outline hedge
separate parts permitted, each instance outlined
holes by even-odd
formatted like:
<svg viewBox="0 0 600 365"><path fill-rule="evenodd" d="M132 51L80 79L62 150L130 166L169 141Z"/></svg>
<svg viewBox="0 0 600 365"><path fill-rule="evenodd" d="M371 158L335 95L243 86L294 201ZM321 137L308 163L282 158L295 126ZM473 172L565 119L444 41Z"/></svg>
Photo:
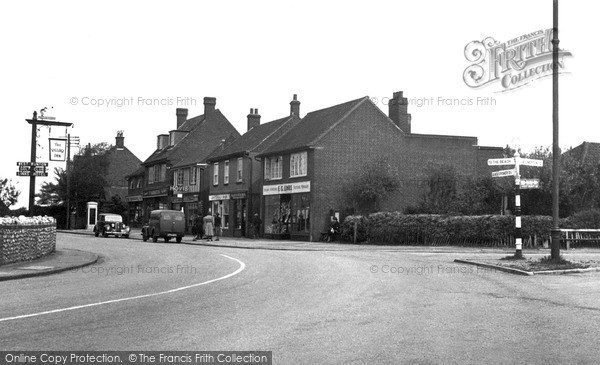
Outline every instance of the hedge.
<svg viewBox="0 0 600 365"><path fill-rule="evenodd" d="M510 246L514 246L515 216L488 215L476 216L453 216L420 214L416 215L407 215L397 212L380 212L365 216L349 216L342 222L342 240L353 242L355 223L357 227L357 242L364 242L371 244L412 245ZM522 216L522 233L524 246L528 247L550 239L550 232L552 225L552 217L546 216Z"/></svg>

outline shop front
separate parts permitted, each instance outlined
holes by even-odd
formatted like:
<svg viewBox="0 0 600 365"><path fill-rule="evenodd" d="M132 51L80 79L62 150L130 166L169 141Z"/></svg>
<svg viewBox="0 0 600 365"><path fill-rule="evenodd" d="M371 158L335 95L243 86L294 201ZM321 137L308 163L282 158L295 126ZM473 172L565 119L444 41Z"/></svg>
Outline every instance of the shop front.
<svg viewBox="0 0 600 365"><path fill-rule="evenodd" d="M168 197L169 187L163 187L159 188L150 190L145 190L142 195L143 195L144 217L144 221L147 221L149 217L152 210L163 209L169 209L169 205Z"/></svg>
<svg viewBox="0 0 600 365"><path fill-rule="evenodd" d="M245 192L237 192L222 194L209 195L209 200L212 214L215 215L218 213L221 220L222 235L226 237L244 237L248 235L246 231L248 215L247 193Z"/></svg>
<svg viewBox="0 0 600 365"><path fill-rule="evenodd" d="M143 199L142 195L134 195L128 196L125 199L128 205L128 222L127 222L130 226L137 227L141 227L143 219Z"/></svg>
<svg viewBox="0 0 600 365"><path fill-rule="evenodd" d="M264 227L264 236L268 238L307 240L310 239L310 227L311 221L310 208L311 204L310 193L310 181L263 186L263 194L264 214L262 219Z"/></svg>

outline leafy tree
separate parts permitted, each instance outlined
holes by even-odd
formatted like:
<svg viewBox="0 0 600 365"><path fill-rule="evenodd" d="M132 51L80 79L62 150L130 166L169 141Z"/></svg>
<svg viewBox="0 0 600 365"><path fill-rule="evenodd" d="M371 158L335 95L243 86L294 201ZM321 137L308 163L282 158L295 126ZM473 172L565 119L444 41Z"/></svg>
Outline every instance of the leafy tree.
<svg viewBox="0 0 600 365"><path fill-rule="evenodd" d="M20 194L20 191L12 184L12 180L6 179L0 179L0 213L3 215L8 214L10 209L9 208L17 202Z"/></svg>
<svg viewBox="0 0 600 365"><path fill-rule="evenodd" d="M356 213L369 213L378 211L383 200L391 194L399 189L400 185L400 181L397 170L387 159L383 158L364 165L360 168L355 179L346 185L344 197L345 196L348 203Z"/></svg>

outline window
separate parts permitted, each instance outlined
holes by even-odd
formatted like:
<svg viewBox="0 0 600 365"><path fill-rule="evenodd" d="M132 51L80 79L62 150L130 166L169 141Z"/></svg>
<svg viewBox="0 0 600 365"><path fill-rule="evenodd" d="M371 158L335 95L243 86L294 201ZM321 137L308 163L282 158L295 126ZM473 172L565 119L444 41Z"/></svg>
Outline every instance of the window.
<svg viewBox="0 0 600 365"><path fill-rule="evenodd" d="M307 175L307 152L302 152L298 153L291 154L290 159L290 177L294 177L305 176Z"/></svg>
<svg viewBox="0 0 600 365"><path fill-rule="evenodd" d="M175 185L179 186L183 186L184 184L184 170L178 170L177 173L177 180L176 178L177 184Z"/></svg>
<svg viewBox="0 0 600 365"><path fill-rule="evenodd" d="M219 163L214 163L213 168L213 185L218 185L219 181Z"/></svg>
<svg viewBox="0 0 600 365"><path fill-rule="evenodd" d="M132 178L130 181L130 184L129 189L134 189L135 187L135 179Z"/></svg>
<svg viewBox="0 0 600 365"><path fill-rule="evenodd" d="M155 170L155 166L150 166L148 169L148 183L151 184L155 181L154 179L155 175L154 170Z"/></svg>
<svg viewBox="0 0 600 365"><path fill-rule="evenodd" d="M159 181L163 182L166 181L166 164L161 164L160 166L159 164L159 169L160 173L159 177Z"/></svg>
<svg viewBox="0 0 600 365"><path fill-rule="evenodd" d="M265 158L265 180L273 180L282 178L282 156Z"/></svg>
<svg viewBox="0 0 600 365"><path fill-rule="evenodd" d="M137 188L142 188L142 178L138 178L137 181Z"/></svg>
<svg viewBox="0 0 600 365"><path fill-rule="evenodd" d="M243 158L238 158L237 161L237 181L240 182L243 180Z"/></svg>
<svg viewBox="0 0 600 365"><path fill-rule="evenodd" d="M162 165L156 165L154 168L154 182L158 182L161 181L161 170Z"/></svg>
<svg viewBox="0 0 600 365"><path fill-rule="evenodd" d="M224 163L224 184L228 184L229 182L229 160L226 160Z"/></svg>
<svg viewBox="0 0 600 365"><path fill-rule="evenodd" d="M189 182L190 185L194 185L197 183L197 179L198 169L197 167L191 167L190 171Z"/></svg>

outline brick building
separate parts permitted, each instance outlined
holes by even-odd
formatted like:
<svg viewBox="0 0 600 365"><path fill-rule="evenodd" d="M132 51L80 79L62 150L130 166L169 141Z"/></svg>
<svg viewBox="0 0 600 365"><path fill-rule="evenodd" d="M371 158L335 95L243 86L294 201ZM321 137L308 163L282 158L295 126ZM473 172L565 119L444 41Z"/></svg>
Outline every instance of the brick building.
<svg viewBox="0 0 600 365"><path fill-rule="evenodd" d="M300 121L299 114L300 103L295 96L290 103L290 115L261 125L258 109L251 109L247 117L247 132L242 136L223 148L216 150L207 160L210 166L211 178L209 199L213 214L218 212L222 219L223 236L249 236L251 227L245 223L256 213L260 213L262 186L262 164L256 157Z"/></svg>
<svg viewBox="0 0 600 365"><path fill-rule="evenodd" d="M134 155L125 145L123 131L118 131L115 140L115 145L110 149L106 153L109 163L106 179L105 196L106 200L110 200L113 196L118 196L125 201L125 198L128 194L128 188L127 175L140 166L141 160Z"/></svg>
<svg viewBox="0 0 600 365"><path fill-rule="evenodd" d="M188 109L176 108L176 127L167 134L161 134L157 136L157 149L142 163L143 169L143 182L141 187L136 186L131 190L128 199L138 200L140 194L142 199L141 206L143 220L147 220L150 211L157 209L168 209L183 210L186 215L186 220L189 227L195 214L205 215L208 196L207 174L205 160L212 152L228 140L233 140L239 137L239 133L222 113L216 107L216 97L204 97L204 114L187 120ZM141 170L130 176L131 180L140 180ZM139 201L133 203L139 205Z"/></svg>
<svg viewBox="0 0 600 365"><path fill-rule="evenodd" d="M290 237L294 239L318 240L321 232L327 228L332 216L338 216L344 208L342 192L345 183L351 180L362 166L384 158L394 164L401 173L402 186L396 194L384 202L383 210L402 210L409 205L416 204L423 191L422 185L415 183L424 179L426 163L432 161L455 166L458 172L465 175L481 174L488 171L485 161L489 158L502 157L502 148L478 146L476 137L411 134L411 116L407 111L407 99L398 91L389 102L389 115L384 113L366 97L309 113L276 141L258 155L262 162L263 179L261 209L265 235L272 237Z"/></svg>

